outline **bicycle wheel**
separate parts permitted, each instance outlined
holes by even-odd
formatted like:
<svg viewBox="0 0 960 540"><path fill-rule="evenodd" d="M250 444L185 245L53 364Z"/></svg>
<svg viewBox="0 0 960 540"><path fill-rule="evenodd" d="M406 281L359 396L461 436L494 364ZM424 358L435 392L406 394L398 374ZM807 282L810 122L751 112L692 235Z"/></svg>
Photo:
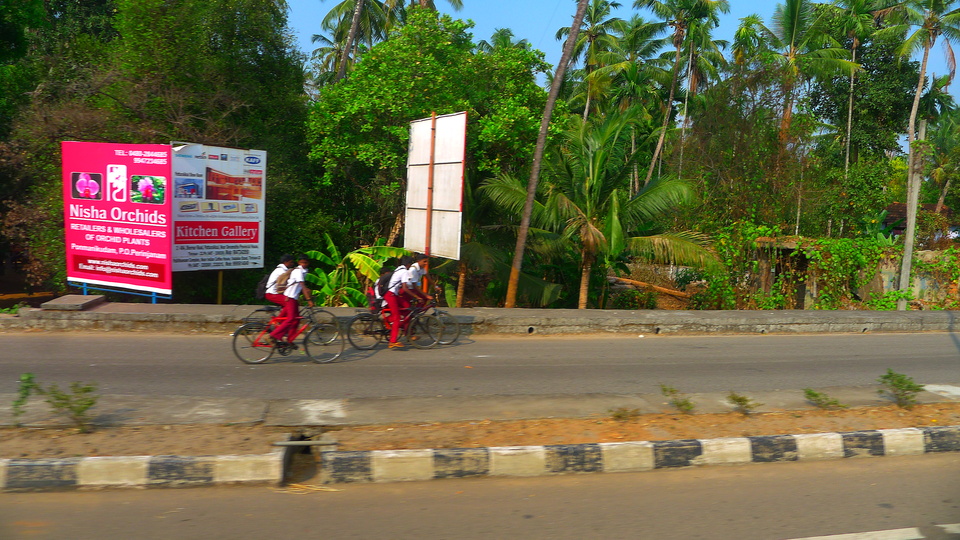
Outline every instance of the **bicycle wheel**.
<svg viewBox="0 0 960 540"><path fill-rule="evenodd" d="M327 323L322 323L310 330L305 337L303 342L306 355L315 363L327 363L332 362L341 356L344 349L344 340L340 338L337 332L332 342L327 340L332 330Z"/></svg>
<svg viewBox="0 0 960 540"><path fill-rule="evenodd" d="M452 344L458 339L461 332L461 327L459 321L453 316L446 312L437 310L433 315L437 317L441 322L443 327L442 334L442 339L439 339L437 343L440 345L448 345Z"/></svg>
<svg viewBox="0 0 960 540"><path fill-rule="evenodd" d="M305 318L309 319L312 328L319 328L323 330L315 336L318 344L333 344L340 336L340 329L338 320L334 314L321 308L311 308L307 307L302 310L301 315Z"/></svg>
<svg viewBox="0 0 960 540"><path fill-rule="evenodd" d="M420 314L411 321L407 332L408 342L418 348L423 349L431 348L437 344L442 337L443 329L443 325L439 318L435 316L427 314Z"/></svg>
<svg viewBox="0 0 960 540"><path fill-rule="evenodd" d="M233 349L236 356L245 363L252 364L259 364L267 361L274 353L277 348L267 343L267 326L261 323L248 323L239 327L233 334Z"/></svg>
<svg viewBox="0 0 960 540"><path fill-rule="evenodd" d="M370 314L363 313L355 316L350 321L347 328L347 337L352 346L361 350L371 350L384 338L384 327L381 321L376 317Z"/></svg>

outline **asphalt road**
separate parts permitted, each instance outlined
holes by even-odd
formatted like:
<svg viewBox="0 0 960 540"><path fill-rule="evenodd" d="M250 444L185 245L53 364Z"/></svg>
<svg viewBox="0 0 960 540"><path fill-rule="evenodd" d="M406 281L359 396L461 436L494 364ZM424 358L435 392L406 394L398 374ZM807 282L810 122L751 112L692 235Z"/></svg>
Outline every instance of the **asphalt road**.
<svg viewBox="0 0 960 540"><path fill-rule="evenodd" d="M960 384L960 341L955 333L816 335L588 337L463 337L456 345L428 350L393 351L382 348L367 353L348 349L339 363L316 365L301 356L279 357L265 365L244 365L232 355L229 335L165 335L125 332L95 333L39 333L0 334L0 393L15 392L17 378L24 372L33 372L41 383L96 382L101 394L174 395L219 397L296 398L334 398L387 396L518 395L601 393L657 393L662 382L687 393L767 390L871 384L890 367L924 384Z"/></svg>
<svg viewBox="0 0 960 540"><path fill-rule="evenodd" d="M952 538L933 525L960 523L960 454L914 456L666 470L626 474L599 474L528 478L501 478L339 486L340 492L282 493L267 487L231 487L171 490L120 490L95 492L0 494L0 537L8 540L45 539L99 540L208 539L479 539L502 538L545 539L670 539L755 540L787 539L917 527L924 536L855 536L859 538Z"/></svg>

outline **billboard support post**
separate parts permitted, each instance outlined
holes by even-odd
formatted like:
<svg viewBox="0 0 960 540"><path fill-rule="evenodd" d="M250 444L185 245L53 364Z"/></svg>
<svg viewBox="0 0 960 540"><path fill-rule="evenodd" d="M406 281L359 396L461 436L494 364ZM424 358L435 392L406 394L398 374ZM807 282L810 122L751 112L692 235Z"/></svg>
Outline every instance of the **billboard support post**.
<svg viewBox="0 0 960 540"><path fill-rule="evenodd" d="M432 218L433 210L434 180L436 139L437 131L436 127L437 119L436 111L432 111L431 116L431 130L430 153L428 173L427 199L426 210L426 230L424 255L429 258L431 254ZM424 289L427 289L428 280L425 276L424 281ZM428 260L427 267L423 269L426 274L429 269L429 259Z"/></svg>

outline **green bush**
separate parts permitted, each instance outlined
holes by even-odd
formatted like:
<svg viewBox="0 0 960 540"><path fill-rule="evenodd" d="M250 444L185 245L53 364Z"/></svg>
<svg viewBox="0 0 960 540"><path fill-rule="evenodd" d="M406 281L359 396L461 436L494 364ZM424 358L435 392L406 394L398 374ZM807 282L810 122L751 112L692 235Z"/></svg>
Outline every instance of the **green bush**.
<svg viewBox="0 0 960 540"><path fill-rule="evenodd" d="M633 289L623 290L612 295L611 302L614 309L636 310L643 309L657 309L657 293L652 291L641 291Z"/></svg>

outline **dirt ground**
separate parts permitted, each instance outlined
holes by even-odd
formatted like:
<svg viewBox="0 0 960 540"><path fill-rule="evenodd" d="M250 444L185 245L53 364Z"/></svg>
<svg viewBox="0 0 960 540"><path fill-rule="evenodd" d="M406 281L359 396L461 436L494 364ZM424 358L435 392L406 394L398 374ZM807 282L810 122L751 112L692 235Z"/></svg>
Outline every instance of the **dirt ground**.
<svg viewBox="0 0 960 540"><path fill-rule="evenodd" d="M339 443L338 450L374 450L565 444L775 435L911 427L960 425L960 403L917 405L912 411L890 406L834 410L787 411L746 416L737 413L715 414L649 414L633 416L626 420L615 420L609 415L583 419L554 419L407 424L348 427L330 430ZM251 425L171 425L162 426L97 428L93 433L81 434L72 429L0 428L0 458L57 458L91 456L251 454L270 452L275 449L271 444L300 429Z"/></svg>

